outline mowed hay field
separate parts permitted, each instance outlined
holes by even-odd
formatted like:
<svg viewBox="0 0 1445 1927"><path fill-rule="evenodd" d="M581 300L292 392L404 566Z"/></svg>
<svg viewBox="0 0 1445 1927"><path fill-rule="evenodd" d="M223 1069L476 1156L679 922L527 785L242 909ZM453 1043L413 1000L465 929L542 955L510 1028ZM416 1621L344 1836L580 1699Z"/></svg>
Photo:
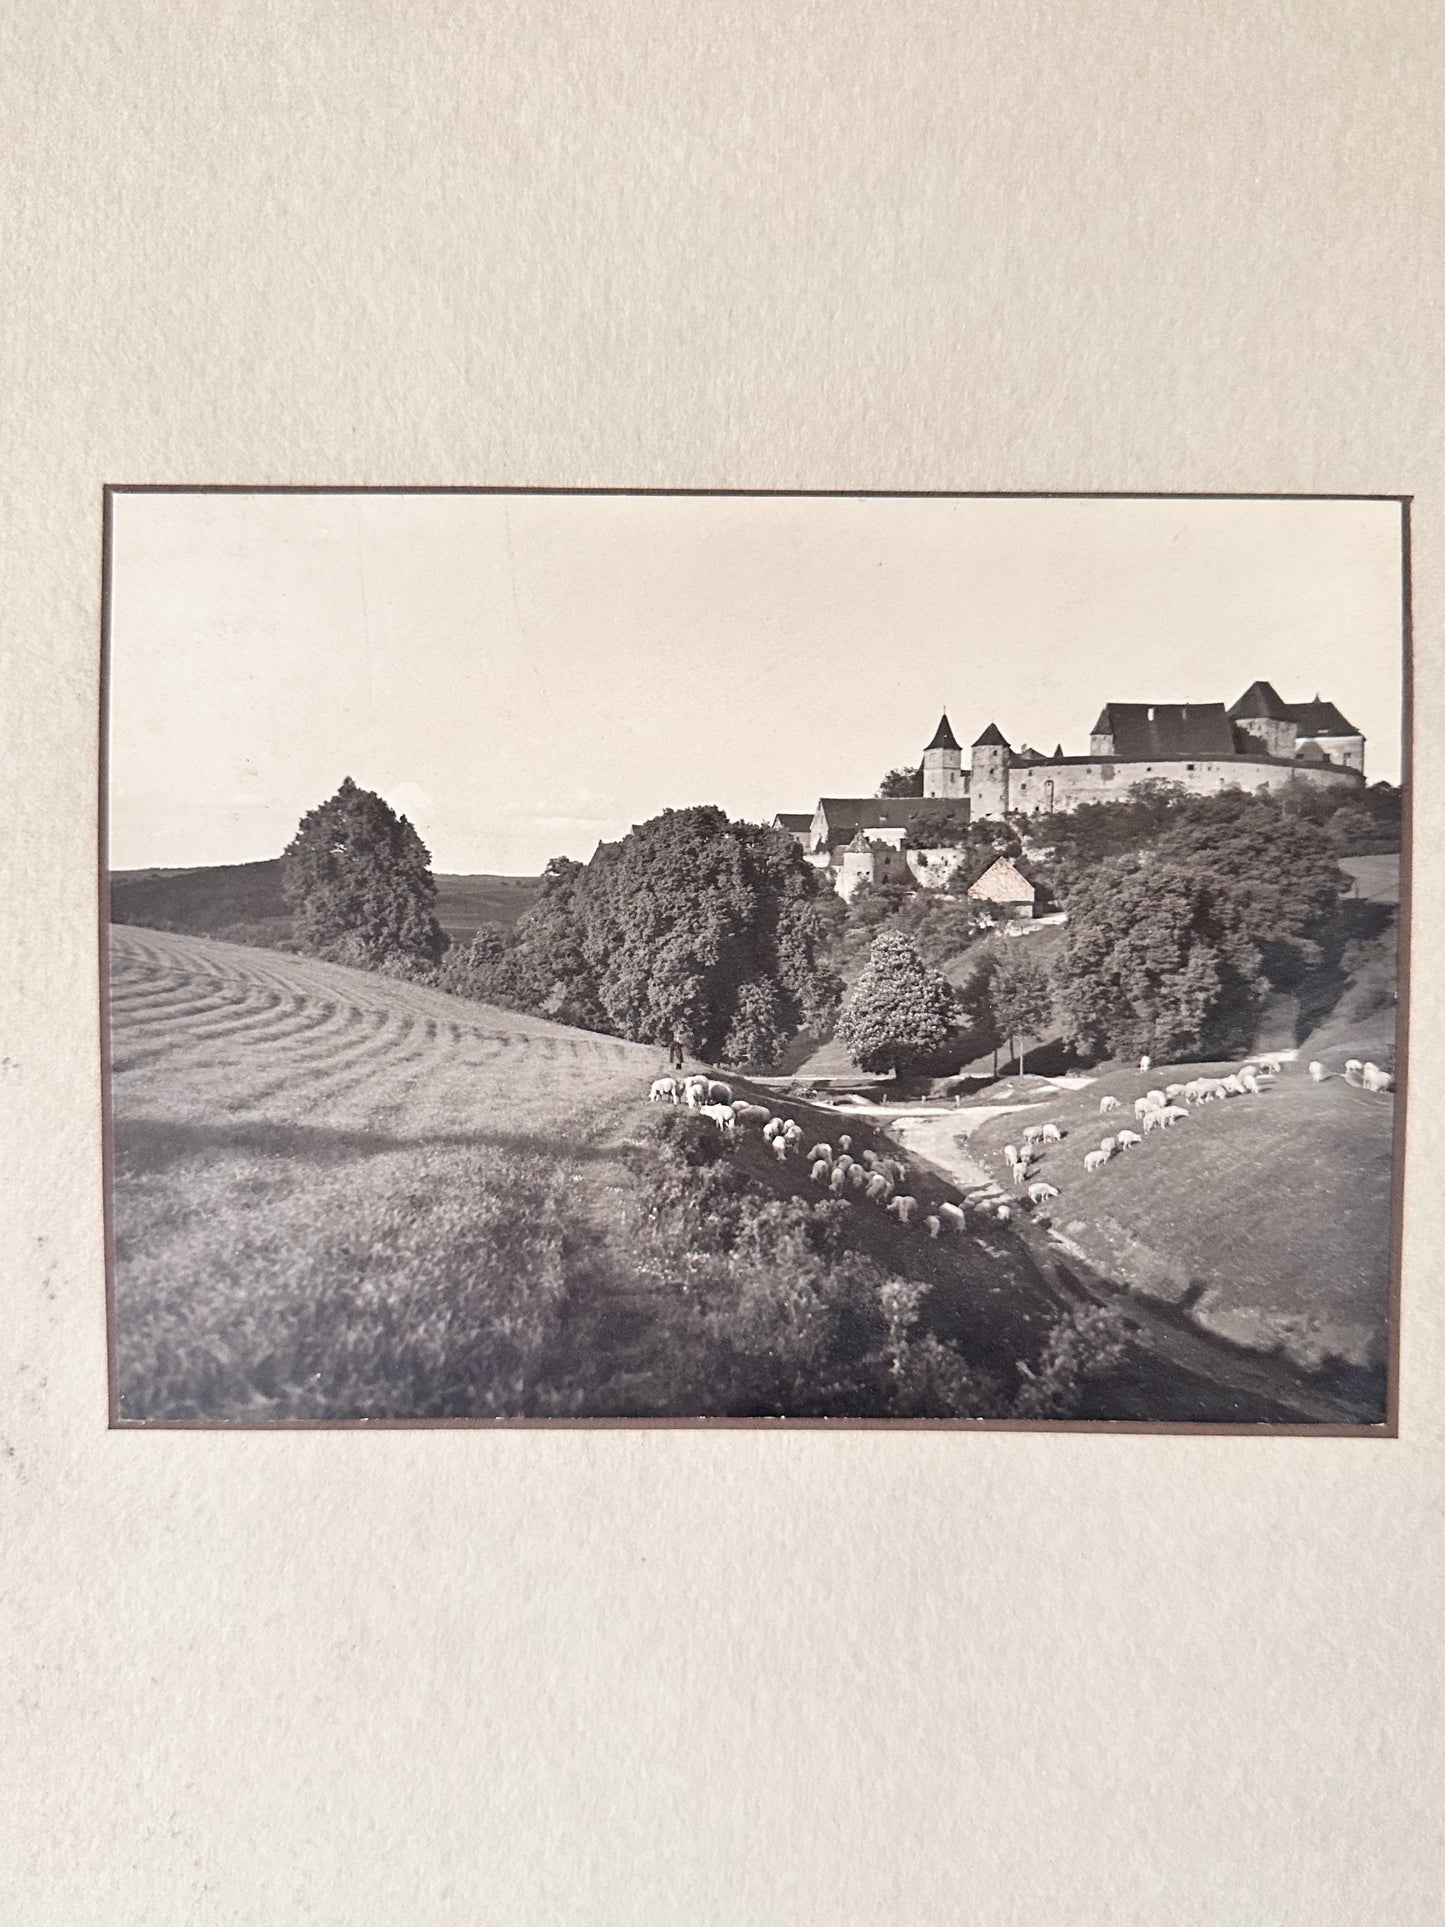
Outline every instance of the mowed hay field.
<svg viewBox="0 0 1445 1927"><path fill-rule="evenodd" d="M568 1196L621 1101L631 1101L657 1068L655 1052L327 964L169 933L113 927L111 949L111 1037L115 1212L115 1317L120 1417L430 1416L519 1410L559 1292Z"/></svg>
<svg viewBox="0 0 1445 1927"><path fill-rule="evenodd" d="M1048 1206L1052 1225L1100 1274L1157 1303L1176 1308L1203 1331L1251 1352L1277 1352L1306 1373L1344 1369L1383 1380L1388 1341L1391 1183L1396 1100L1351 1086L1341 1073L1346 1056L1370 1054L1343 1047L1320 1054L1330 1073L1319 1085L1307 1076L1308 1050L1253 1096L1189 1107L1189 1115L1112 1158L1097 1174L1084 1172L1084 1154L1121 1128L1138 1129L1132 1105L1146 1090L1235 1067L1196 1064L1104 1072L1083 1091L1064 1091L1031 1079L1017 1089L1031 1107L987 1121L970 1139L970 1150L983 1166L1003 1178L1002 1148L1030 1124L1054 1120L1067 1132L1063 1143L1044 1146L1029 1175L1056 1185L1062 1195ZM1120 1109L1101 1116L1100 1099L1111 1092Z"/></svg>
<svg viewBox="0 0 1445 1927"><path fill-rule="evenodd" d="M757 1323L770 1292L791 1288L766 1255L734 1267L742 1299L709 1326L697 1296L719 1265L658 1216L663 1157L652 1132L670 1113L646 1101L659 1052L345 968L207 939L117 926L112 933L111 1027L115 1227L114 1326L120 1420L180 1422L623 1416L737 1416L776 1412L789 1384L770 1375L780 1326ZM847 1252L918 1288L931 1334L962 1349L1007 1396L1019 1359L1037 1359L1061 1310L1020 1243L992 1233L935 1243L868 1205L837 1205ZM765 1212L823 1205L800 1156L780 1166L751 1135L725 1161ZM842 1384L836 1409L869 1415L847 1377L849 1359L819 1358L817 1384ZM849 1128L840 1119L799 1103L773 1100L815 1139ZM956 1191L921 1165L910 1180L924 1214ZM860 1122L854 1150L898 1148Z"/></svg>

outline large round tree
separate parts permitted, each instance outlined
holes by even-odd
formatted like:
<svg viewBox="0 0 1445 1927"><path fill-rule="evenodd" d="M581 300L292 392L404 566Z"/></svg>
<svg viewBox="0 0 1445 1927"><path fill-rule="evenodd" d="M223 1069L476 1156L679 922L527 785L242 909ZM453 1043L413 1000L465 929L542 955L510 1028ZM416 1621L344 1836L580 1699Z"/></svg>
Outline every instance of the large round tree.
<svg viewBox="0 0 1445 1927"><path fill-rule="evenodd" d="M889 1071L895 1074L932 1056L948 1041L955 1017L953 991L940 973L925 963L908 939L899 932L886 930L874 938L867 963L840 1013L836 1033L854 1063L866 1071Z"/></svg>
<svg viewBox="0 0 1445 1927"><path fill-rule="evenodd" d="M362 789L348 776L335 795L306 814L282 857L282 886L293 911L296 937L311 954L367 968L430 969L437 965L448 942L435 916L436 894L429 853L406 816L398 816L378 794Z"/></svg>

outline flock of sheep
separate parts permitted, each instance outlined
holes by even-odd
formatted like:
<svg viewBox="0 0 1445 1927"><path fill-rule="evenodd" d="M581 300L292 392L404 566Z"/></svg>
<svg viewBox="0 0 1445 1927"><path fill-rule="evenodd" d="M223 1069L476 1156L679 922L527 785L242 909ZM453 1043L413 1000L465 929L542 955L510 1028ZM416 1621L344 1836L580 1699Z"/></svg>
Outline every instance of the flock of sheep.
<svg viewBox="0 0 1445 1927"><path fill-rule="evenodd" d="M1222 1076L1205 1076L1148 1090L1133 1104L1134 1128L1116 1129L1083 1156L1084 1171L1091 1176L1155 1131L1163 1131L1190 1117L1190 1107L1261 1094L1266 1084L1282 1074L1284 1059L1267 1053ZM711 1120L725 1140L732 1143L741 1131L756 1127L780 1165L799 1155L804 1133L797 1121L772 1114L766 1106L734 1100L730 1085L697 1073L684 1078L659 1077L650 1085L649 1101L682 1104ZM904 1162L865 1148L855 1160L850 1135L841 1135L836 1153L828 1142L816 1143L806 1155L810 1181L840 1199L850 1193L877 1205L907 1227L919 1211L918 1199L898 1189L908 1181ZM1032 1175L1031 1165L1046 1144L1062 1142L1064 1131L1054 1122L1025 1128L1020 1145L1006 1144L1003 1153L1014 1185L1033 1207L1045 1207L1060 1196L1058 1187ZM1344 1068L1344 1080L1368 1092L1392 1091L1393 1076L1373 1064L1350 1058ZM961 1232L968 1228L970 1205L943 1202L920 1222L935 1241L946 1226ZM1003 1226L1011 1222L1012 1206L1005 1200L971 1199L971 1209ZM1098 1101L1101 1116L1121 1110L1121 1098L1108 1093ZM1310 1081L1321 1083L1330 1075L1321 1063L1308 1064ZM1149 1073L1151 1059L1140 1059L1140 1074Z"/></svg>
<svg viewBox="0 0 1445 1927"><path fill-rule="evenodd" d="M1133 1102L1135 1129L1120 1128L1084 1155L1083 1167L1090 1176L1102 1170L1112 1159L1141 1143L1150 1132L1168 1129L1190 1116L1190 1107L1245 1096L1259 1096L1265 1084L1281 1075L1284 1059L1268 1053L1223 1076L1204 1076L1151 1089ZM1026 1188L1031 1204L1044 1204L1059 1196L1058 1188L1043 1182L1029 1183L1031 1161L1045 1143L1062 1138L1058 1125L1031 1126L1023 1132L1022 1145L1005 1144L1004 1157L1016 1188ZM1393 1089L1393 1076L1375 1065L1350 1058L1343 1069L1346 1081L1370 1092L1387 1092ZM1121 1099L1108 1093L1099 1100L1100 1115L1108 1115L1121 1109ZM1329 1074L1321 1063L1312 1060L1307 1069L1312 1083L1324 1082ZM1141 1075L1151 1070L1151 1058L1140 1059Z"/></svg>
<svg viewBox="0 0 1445 1927"><path fill-rule="evenodd" d="M854 1159L850 1134L838 1137L837 1151L827 1142L815 1143L806 1154L810 1180L838 1199L852 1193L861 1201L874 1203L904 1226L911 1225L919 1211L918 1199L898 1188L907 1182L907 1168L902 1160L865 1149ZM805 1133L795 1120L774 1115L765 1106L733 1101L730 1086L698 1074L683 1079L661 1077L653 1081L648 1095L651 1102L681 1103L712 1120L726 1141L734 1141L739 1132L756 1126L780 1165L798 1155ZM961 1232L969 1226L966 1206L944 1201L919 1221L931 1239L937 1240L945 1226ZM998 1222L1007 1224L1011 1215L1008 1205L1000 1203L992 1214Z"/></svg>

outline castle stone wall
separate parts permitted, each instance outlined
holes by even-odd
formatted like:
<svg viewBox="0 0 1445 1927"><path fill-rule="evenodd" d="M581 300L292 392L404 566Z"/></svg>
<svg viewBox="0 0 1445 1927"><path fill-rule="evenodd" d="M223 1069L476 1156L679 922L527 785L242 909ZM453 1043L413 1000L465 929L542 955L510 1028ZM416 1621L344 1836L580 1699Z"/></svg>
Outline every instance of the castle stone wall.
<svg viewBox="0 0 1445 1927"><path fill-rule="evenodd" d="M1007 773L1007 810L1031 815L1075 808L1086 802L1122 800L1136 784L1159 781L1180 782L1191 794L1213 794L1229 788L1279 790L1295 782L1357 790L1363 781L1359 772L1338 765L1256 762L1241 758L1185 763L1166 761L1147 763L1100 761L1013 766ZM1003 815L1003 809L984 807L975 782L972 810L975 818Z"/></svg>

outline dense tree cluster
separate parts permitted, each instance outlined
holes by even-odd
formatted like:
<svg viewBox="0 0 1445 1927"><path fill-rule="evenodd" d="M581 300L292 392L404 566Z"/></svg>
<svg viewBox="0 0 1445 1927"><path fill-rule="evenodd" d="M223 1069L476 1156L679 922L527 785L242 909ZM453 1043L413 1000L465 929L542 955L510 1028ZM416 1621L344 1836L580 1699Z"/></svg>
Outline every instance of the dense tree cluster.
<svg viewBox="0 0 1445 1927"><path fill-rule="evenodd" d="M921 764L914 766L907 766L890 770L880 782L877 794L881 798L904 798L921 797L923 793L923 768Z"/></svg>
<svg viewBox="0 0 1445 1927"><path fill-rule="evenodd" d="M1250 1047L1267 987L1260 951L1252 939L1248 917L1223 879L1189 868L1122 857L1109 862L1072 894L1066 944L1057 980L1059 1002L1071 1040L1093 1057L1146 1051L1162 1058L1215 1057Z"/></svg>
<svg viewBox="0 0 1445 1927"><path fill-rule="evenodd" d="M398 816L378 794L362 789L348 775L335 795L305 815L282 857L282 888L293 913L295 938L308 953L364 968L426 974L437 966L448 942L435 916L436 893L428 851L406 816Z"/></svg>
<svg viewBox="0 0 1445 1927"><path fill-rule="evenodd" d="M842 990L826 959L830 931L842 913L836 898L785 833L728 819L719 808L701 806L665 812L612 845L603 845L587 866L560 858L548 866L539 900L509 934L485 931L442 978L444 986L645 1042L679 1043L705 1060L769 1065L802 1026L827 1027Z"/></svg>

